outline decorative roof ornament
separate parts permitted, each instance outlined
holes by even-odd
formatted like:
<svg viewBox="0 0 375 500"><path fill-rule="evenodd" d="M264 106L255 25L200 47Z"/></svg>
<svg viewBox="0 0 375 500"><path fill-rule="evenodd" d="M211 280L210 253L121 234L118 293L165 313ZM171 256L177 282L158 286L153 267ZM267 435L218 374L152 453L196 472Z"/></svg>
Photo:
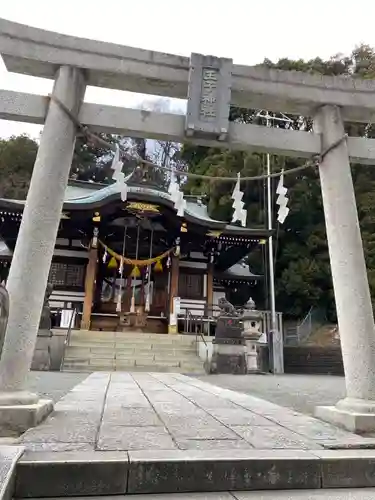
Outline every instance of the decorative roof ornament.
<svg viewBox="0 0 375 500"><path fill-rule="evenodd" d="M279 223L283 224L290 210L287 206L287 204L289 200L287 196L286 197L287 192L287 188L284 185L284 174L282 173L277 187L276 192L278 195L276 202L276 204L280 206L279 207L277 219Z"/></svg>
<svg viewBox="0 0 375 500"><path fill-rule="evenodd" d="M246 227L247 212L244 208L244 203L242 199L244 193L240 189L240 172L237 175L237 181L233 192L231 198L234 200L232 206L234 210L232 222L240 221L242 226Z"/></svg>
<svg viewBox="0 0 375 500"><path fill-rule="evenodd" d="M177 212L177 216L184 217L184 212L186 208L186 201L183 193L180 189L180 187L177 181L177 178L174 171L172 169L171 176L168 191L171 197L172 202L174 203L174 207Z"/></svg>
<svg viewBox="0 0 375 500"><path fill-rule="evenodd" d="M112 162L111 169L114 171L112 175L112 179L118 184L120 188L121 200L124 202L127 198L128 187L126 181L125 175L122 171L123 163L120 159L120 149L117 143L116 147L116 151Z"/></svg>

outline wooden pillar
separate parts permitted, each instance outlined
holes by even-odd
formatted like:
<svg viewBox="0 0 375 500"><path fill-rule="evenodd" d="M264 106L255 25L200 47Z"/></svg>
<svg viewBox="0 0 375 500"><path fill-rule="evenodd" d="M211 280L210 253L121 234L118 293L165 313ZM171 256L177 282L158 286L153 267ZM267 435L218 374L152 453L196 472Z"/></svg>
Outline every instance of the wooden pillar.
<svg viewBox="0 0 375 500"><path fill-rule="evenodd" d="M213 306L213 264L209 263L207 267L207 312L208 316L212 316L213 314L212 308Z"/></svg>
<svg viewBox="0 0 375 500"><path fill-rule="evenodd" d="M169 299L169 320L168 333L173 334L178 333L177 322L177 317L174 313L174 298L178 296L179 272L179 258L173 254L171 256L170 280Z"/></svg>
<svg viewBox="0 0 375 500"><path fill-rule="evenodd" d="M81 329L86 330L90 330L91 320L91 316L94 294L96 275L97 268L98 248L91 246L89 253L89 258L86 270L85 285L85 295L84 299L82 319L81 324Z"/></svg>
<svg viewBox="0 0 375 500"><path fill-rule="evenodd" d="M131 304L132 286L132 278L129 273L129 275L126 280L126 287L124 295L124 302L122 310L125 312L129 313L130 311Z"/></svg>

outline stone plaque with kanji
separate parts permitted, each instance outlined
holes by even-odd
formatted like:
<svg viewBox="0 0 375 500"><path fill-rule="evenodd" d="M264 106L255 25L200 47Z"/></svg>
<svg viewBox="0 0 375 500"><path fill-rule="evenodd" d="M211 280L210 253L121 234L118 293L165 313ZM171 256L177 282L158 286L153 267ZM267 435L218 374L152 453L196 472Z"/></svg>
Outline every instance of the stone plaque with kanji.
<svg viewBox="0 0 375 500"><path fill-rule="evenodd" d="M186 120L186 135L192 137L206 137L223 141L227 139L229 123L229 114L231 94L232 64L232 59L219 58L212 56L205 56L198 54L192 54L190 62L188 101Z"/></svg>

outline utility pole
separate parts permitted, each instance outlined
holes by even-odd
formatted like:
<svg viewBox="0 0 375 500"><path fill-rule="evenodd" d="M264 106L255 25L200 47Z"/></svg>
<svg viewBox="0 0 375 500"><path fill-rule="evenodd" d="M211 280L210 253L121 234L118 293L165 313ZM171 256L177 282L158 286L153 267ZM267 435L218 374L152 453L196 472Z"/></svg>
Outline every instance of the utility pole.
<svg viewBox="0 0 375 500"><path fill-rule="evenodd" d="M269 357L273 373L284 373L283 352L283 341L280 330L278 327L275 298L275 283L273 237L271 233L268 238L269 282L270 303L271 321L271 328L269 338ZM268 219L267 227L270 232L273 228L272 205L272 198L271 167L270 154L267 152L267 221ZM267 127L271 127L271 120L284 123L291 123L294 121L281 113L281 117L271 116L268 111L261 110L256 116L265 119Z"/></svg>

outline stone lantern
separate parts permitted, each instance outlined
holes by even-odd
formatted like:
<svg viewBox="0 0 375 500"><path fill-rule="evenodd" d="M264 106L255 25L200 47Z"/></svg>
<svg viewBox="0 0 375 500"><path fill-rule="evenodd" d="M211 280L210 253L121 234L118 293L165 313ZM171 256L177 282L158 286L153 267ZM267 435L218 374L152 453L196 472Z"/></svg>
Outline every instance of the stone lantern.
<svg viewBox="0 0 375 500"><path fill-rule="evenodd" d="M250 298L249 302L245 306L242 319L244 327L243 337L246 344L246 355L247 373L259 373L260 369L258 359L258 351L257 346L262 335L261 329L262 323L262 313L256 310L254 301Z"/></svg>

